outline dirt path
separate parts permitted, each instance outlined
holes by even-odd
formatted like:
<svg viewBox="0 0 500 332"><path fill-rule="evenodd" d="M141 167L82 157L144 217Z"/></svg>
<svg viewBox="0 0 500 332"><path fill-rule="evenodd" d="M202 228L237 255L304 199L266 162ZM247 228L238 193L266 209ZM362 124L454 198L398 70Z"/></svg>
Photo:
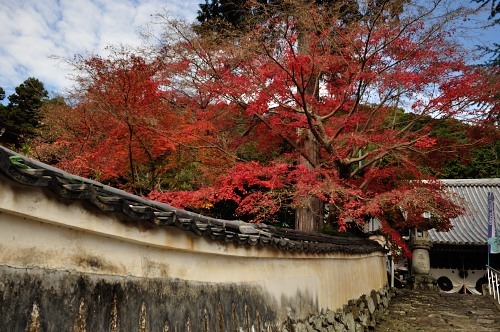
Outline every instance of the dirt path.
<svg viewBox="0 0 500 332"><path fill-rule="evenodd" d="M479 332L483 331L500 332L500 305L495 305L493 298L475 295L459 294L451 294L432 292L404 290L396 289L388 309L375 329L378 332L410 332L423 331L427 332L446 331L458 331Z"/></svg>

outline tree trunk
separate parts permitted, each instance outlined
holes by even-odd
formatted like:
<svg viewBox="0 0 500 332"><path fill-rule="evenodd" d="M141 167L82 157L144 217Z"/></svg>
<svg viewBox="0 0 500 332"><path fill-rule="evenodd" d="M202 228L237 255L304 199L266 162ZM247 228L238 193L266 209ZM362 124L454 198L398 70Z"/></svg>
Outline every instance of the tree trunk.
<svg viewBox="0 0 500 332"><path fill-rule="evenodd" d="M295 210L295 229L300 231L311 232L318 231L323 226L324 218L324 203L318 197L312 196L307 199L304 207L300 207ZM303 147L311 161L316 163L318 160L318 148L317 144L309 130L308 131L302 144ZM304 165L309 169L313 169L313 166L304 157L300 157L299 160L300 164Z"/></svg>
<svg viewBox="0 0 500 332"><path fill-rule="evenodd" d="M319 198L315 197L310 197L307 202L307 206L305 207L296 208L295 213L295 229L306 232L317 232L323 226L323 222L324 204Z"/></svg>
<svg viewBox="0 0 500 332"><path fill-rule="evenodd" d="M324 203L318 197L312 196L305 201L305 206L297 208L295 211L295 229L298 230L308 232L313 232L317 231L323 226L324 218ZM311 162L317 165L319 160L319 149L318 144L309 128L304 132L304 139L300 143L300 145ZM304 94L308 96L313 96L317 99L319 99L319 79L320 73L315 73L314 77L310 78L308 84L305 89ZM298 43L298 47L299 53L307 53L309 47L303 30L299 26ZM312 170L314 167L307 159L302 156L299 159L299 163L308 169Z"/></svg>

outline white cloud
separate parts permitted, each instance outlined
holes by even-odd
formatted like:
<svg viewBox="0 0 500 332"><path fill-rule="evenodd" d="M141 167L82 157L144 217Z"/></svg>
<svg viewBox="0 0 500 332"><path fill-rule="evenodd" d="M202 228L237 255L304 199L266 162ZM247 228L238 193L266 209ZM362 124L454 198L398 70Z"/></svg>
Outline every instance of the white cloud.
<svg viewBox="0 0 500 332"><path fill-rule="evenodd" d="M4 88L7 96L13 93L13 89L29 77L35 77L41 80L50 92L58 92L71 85L68 69L59 61L54 60L53 57L70 58L77 54L88 52L104 54L106 46L120 44L138 46L143 42L138 30L153 20L151 16L159 12L167 12L174 16L191 21L195 19L198 6L203 0L73 0L2 0L0 15L0 86Z"/></svg>
<svg viewBox="0 0 500 332"><path fill-rule="evenodd" d="M153 21L152 15L160 12L191 21L195 19L199 4L205 0L35 0L1 0L0 12L0 86L5 89L7 95L12 93L13 89L29 77L35 77L43 81L50 93L70 86L72 82L68 79L69 71L62 63L52 59L51 57L70 58L77 54L88 52L104 54L106 46L120 44L136 46L142 42L138 29ZM498 43L498 26L495 30L495 39ZM474 38L473 45L480 44L479 38Z"/></svg>

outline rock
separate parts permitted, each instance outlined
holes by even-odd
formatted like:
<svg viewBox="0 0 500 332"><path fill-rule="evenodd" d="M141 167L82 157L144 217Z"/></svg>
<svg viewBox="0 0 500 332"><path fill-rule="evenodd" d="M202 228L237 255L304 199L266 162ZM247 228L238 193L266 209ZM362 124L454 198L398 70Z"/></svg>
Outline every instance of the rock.
<svg viewBox="0 0 500 332"><path fill-rule="evenodd" d="M345 314L342 310L338 309L335 314L335 320L341 322L343 322L345 319Z"/></svg>
<svg viewBox="0 0 500 332"><path fill-rule="evenodd" d="M359 320L359 321L363 326L367 327L368 325L369 316L370 316L368 309L364 309L361 313L360 311Z"/></svg>
<svg viewBox="0 0 500 332"><path fill-rule="evenodd" d="M316 331L312 325L306 322L305 325L306 331L309 332L314 332Z"/></svg>
<svg viewBox="0 0 500 332"><path fill-rule="evenodd" d="M354 319L357 320L359 318L360 312L359 308L356 306L352 306L354 307L351 307L350 311L353 315Z"/></svg>
<svg viewBox="0 0 500 332"><path fill-rule="evenodd" d="M376 305L380 304L380 299L381 301L380 295L377 291L373 290L372 289L370 296L371 294L371 297Z"/></svg>
<svg viewBox="0 0 500 332"><path fill-rule="evenodd" d="M314 329L319 330L322 328L322 322L321 318L316 316L317 317L311 317L309 320L309 324L313 326L311 327L314 327Z"/></svg>
<svg viewBox="0 0 500 332"><path fill-rule="evenodd" d="M366 301L368 309L371 315L374 311L376 307L375 308L375 304L372 298L370 297L366 297Z"/></svg>
<svg viewBox="0 0 500 332"><path fill-rule="evenodd" d="M365 327L358 322L356 322L355 325L355 332L363 332L365 331Z"/></svg>
<svg viewBox="0 0 500 332"><path fill-rule="evenodd" d="M342 323L336 321L333 325L334 331L339 332L347 332L346 328L345 327Z"/></svg>
<svg viewBox="0 0 500 332"><path fill-rule="evenodd" d="M388 297L383 297L382 302L382 304L384 308L388 308L389 306L389 301Z"/></svg>
<svg viewBox="0 0 500 332"><path fill-rule="evenodd" d="M295 332L307 332L306 325L304 323L300 322L299 322L294 325L293 326L294 330L295 328Z"/></svg>
<svg viewBox="0 0 500 332"><path fill-rule="evenodd" d="M335 322L335 315L330 309L326 314L325 316L327 323L331 325L332 324Z"/></svg>
<svg viewBox="0 0 500 332"><path fill-rule="evenodd" d="M355 321L353 316L352 313L347 313L345 316L345 322L344 324L349 332L355 332Z"/></svg>

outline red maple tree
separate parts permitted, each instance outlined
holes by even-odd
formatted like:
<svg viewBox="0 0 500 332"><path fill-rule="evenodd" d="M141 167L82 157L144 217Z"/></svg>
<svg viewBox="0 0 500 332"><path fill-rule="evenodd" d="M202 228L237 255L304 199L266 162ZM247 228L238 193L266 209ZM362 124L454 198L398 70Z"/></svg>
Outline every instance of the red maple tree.
<svg viewBox="0 0 500 332"><path fill-rule="evenodd" d="M215 179L235 157L219 153L226 150L221 145L221 134L217 129L217 120L230 121L231 115L225 117L219 114L216 120L209 114L203 111L203 101L187 98L176 90L176 75L183 69L183 65L176 62L167 62L144 51L140 52L121 47L111 47L109 56L86 55L78 56L70 62L75 71L75 85L68 99L70 103L50 103L43 109L44 119L40 137L32 142L34 148L32 152L37 158L73 173L88 177L143 195L158 187L174 190L198 188L212 184ZM220 136L214 137L215 131Z"/></svg>
<svg viewBox="0 0 500 332"><path fill-rule="evenodd" d="M469 121L485 118L485 109L475 107L480 100L485 100L484 70L468 65L462 49L450 40L450 33L443 27L447 17L435 20L434 7L400 15L398 20L386 20L391 11L382 6L378 12L347 24L335 12L319 7L292 3L287 9L258 22L246 32L229 32L222 37L209 32L200 37L178 22L168 21L168 30L174 32L162 50L166 58L184 64L184 70L178 74L182 81L179 86L188 100L203 95L206 99L202 111L215 117L222 111L237 115L246 128L223 152L238 155L247 138L255 143L260 151L281 151L276 155L269 154L261 160L240 160L211 186L195 192L153 192L151 197L179 206L197 208L210 207L220 202L237 203L236 214L257 221L270 221L283 208L307 207L322 220L325 213L342 229L354 225L362 225L371 218L381 219L386 234L397 234L391 231L414 227L446 229L450 227L449 220L463 211L454 203L439 182L423 173L413 156L424 154L434 147L437 141L431 134L431 126L424 123L429 119L452 117ZM311 196L327 204L327 211L312 206ZM318 224L309 219L309 224L299 226L304 230L317 230ZM422 218L423 211L431 212L432 219ZM412 117L401 116L402 112L412 113Z"/></svg>
<svg viewBox="0 0 500 332"><path fill-rule="evenodd" d="M59 166L101 180L121 184L137 193L149 193L149 197L180 207L257 222L281 221L298 209L307 212L297 225L299 229L313 231L328 223L340 228L359 227L374 217L382 222L382 231L395 243L404 247L398 234L402 230L415 227L445 230L450 227L449 220L464 211L451 198L439 181L426 175L415 158L432 150L437 142L428 119L452 118L473 121L491 117L497 100L487 93L484 69L467 65L463 50L451 41L443 23L432 19L434 8L405 12L389 21L392 9L384 6L347 24L338 11L292 1L286 9L261 18L249 29L218 34L194 32L191 26L175 21L167 21L165 40L156 54L139 55L123 49L110 57L83 57L74 63L79 71L77 103L65 111L73 119L69 122L56 115L51 120L61 128L49 147L59 147ZM431 218L423 218L423 212L430 212Z"/></svg>

